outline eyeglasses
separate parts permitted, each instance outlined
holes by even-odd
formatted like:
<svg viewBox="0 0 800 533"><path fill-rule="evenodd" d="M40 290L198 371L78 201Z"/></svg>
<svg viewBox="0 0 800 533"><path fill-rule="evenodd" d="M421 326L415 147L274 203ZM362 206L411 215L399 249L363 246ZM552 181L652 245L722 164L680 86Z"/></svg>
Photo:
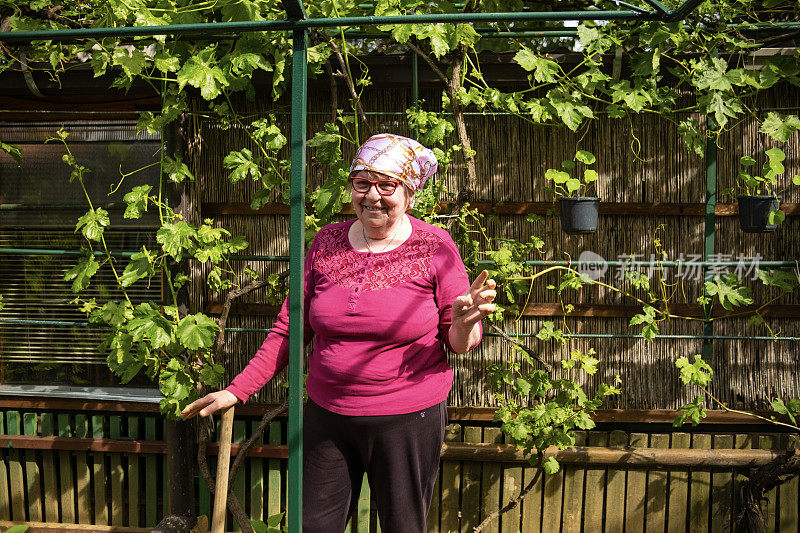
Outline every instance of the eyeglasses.
<svg viewBox="0 0 800 533"><path fill-rule="evenodd" d="M399 182L390 180L384 180L374 181L364 178L350 178L353 189L357 192L364 194L368 193L372 186L374 185L380 196L391 196L400 184Z"/></svg>

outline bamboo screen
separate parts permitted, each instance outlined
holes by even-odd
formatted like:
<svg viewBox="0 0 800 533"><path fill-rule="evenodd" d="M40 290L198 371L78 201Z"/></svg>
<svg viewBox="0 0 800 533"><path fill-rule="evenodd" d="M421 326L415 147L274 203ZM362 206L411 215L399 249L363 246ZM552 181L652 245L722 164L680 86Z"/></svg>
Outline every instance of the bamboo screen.
<svg viewBox="0 0 800 533"><path fill-rule="evenodd" d="M488 225L491 237L527 239L532 234L546 239L546 254L529 259L578 259L586 250L612 261L634 254L640 259L649 259L657 235L669 260L700 261L704 245L704 208L706 185L706 160L686 151L674 121L645 113L622 120L598 118L574 134L563 127L535 125L516 117L469 115L466 122L476 155L479 184L473 201L501 204L552 201L544 189L546 168L558 168L562 160L571 159L577 147L591 151L598 157L599 197L619 213L632 209L632 204L647 204L636 214L601 215L597 232L587 236L563 235L557 215L546 215L536 222L526 222L524 215L502 214ZM675 408L691 400L697 392L682 388L673 362L678 356L702 353L702 340L661 338L651 343L639 338L573 339L569 348L595 349L603 361L588 385L589 390L620 375L624 392L604 405L610 408ZM761 408L774 397L799 396L797 341L717 340L714 344L714 393L734 407ZM228 183L221 161L230 150L248 146L244 133L234 125L224 128L213 120L196 118L190 133L190 156L197 181L192 200L199 218L208 204L248 204L256 187L252 182ZM740 233L736 216L725 215L724 206L716 220L715 249L719 260L796 260L800 255L798 236L800 217L789 215L776 233L752 236ZM455 376L450 405L489 406L494 404L486 370L489 365L519 357L497 337L485 337L479 349L462 356L449 355ZM588 287L565 296L565 302L584 305L585 314L604 306L606 316L570 316L565 322L575 334L639 334L639 328L628 326L632 303L606 290ZM288 254L288 215L250 213L215 217L228 229L247 238L251 254ZM755 122L744 120L720 137L717 152L717 191L733 185L740 155L756 155L760 167L763 150L772 145ZM369 87L362 98L372 130L409 134L402 112L413 105L409 87ZM554 292L545 288L555 277L533 287L529 315L501 325L509 333L534 334L546 320L561 322L561 313L545 312L558 302ZM264 333L227 333L226 349L228 380L241 370L263 341ZM668 279L677 282L675 302L693 304L702 290L702 272L688 268L670 271ZM309 138L331 119L329 91L312 86L309 91ZM744 319L731 319L714 327L715 336L767 335L767 329L750 327ZM799 98L797 87L783 88L754 104L764 110L795 105ZM230 317L228 327L269 328L275 316L250 312ZM701 322L674 320L661 326L662 335L702 335ZM766 318L770 328L781 336L800 337L800 328L796 317ZM781 146L787 154L787 177L800 172L798 134ZM464 162L458 156L445 175L436 176L455 191L465 178ZM533 339L524 339L546 361L557 364L562 355L554 344ZM308 180L316 186L326 177L326 170L313 160L314 150L308 150ZM422 88L422 109L439 110L441 88ZM224 300L224 294L204 294L197 283L193 297L199 309ZM273 402L285 393L278 378L263 389L258 399ZM236 102L237 110L257 117L269 114L258 98L256 103ZM287 264L251 261L250 266L263 275L287 269ZM655 204L690 204L688 213L658 214ZM783 193L783 202L800 203L797 189ZM277 117L287 137L290 130L288 113ZM253 293L242 300L252 303L262 302L263 294ZM718 196L716 204L736 204L733 196ZM619 271L610 266L604 280L612 283ZM782 304L799 304L797 294L778 300ZM744 263L740 273L753 276ZM758 290L761 298L777 294ZM346 157L354 147L344 147Z"/></svg>

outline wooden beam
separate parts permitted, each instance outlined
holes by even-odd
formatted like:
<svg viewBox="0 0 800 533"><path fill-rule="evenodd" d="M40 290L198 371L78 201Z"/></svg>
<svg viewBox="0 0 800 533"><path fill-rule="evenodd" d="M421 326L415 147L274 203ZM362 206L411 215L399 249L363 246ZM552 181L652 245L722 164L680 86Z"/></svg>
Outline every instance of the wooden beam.
<svg viewBox="0 0 800 533"><path fill-rule="evenodd" d="M718 467L729 468L761 466L777 458L780 454L778 450L732 449L671 449L589 446L581 446L571 447L560 450L551 445L544 453L545 458L552 456L562 463L588 465L614 465L622 467L643 467L660 468L681 467L704 468ZM460 443L447 442L443 444L442 457L447 459L492 462L528 462L525 454L514 446L506 444Z"/></svg>
<svg viewBox="0 0 800 533"><path fill-rule="evenodd" d="M4 531L9 528L15 525L25 525L30 526L25 533L48 533L52 532L65 533L84 533L91 532L114 533L149 533L153 528L141 528L86 524L31 522L0 521L0 526Z"/></svg>
<svg viewBox="0 0 800 533"><path fill-rule="evenodd" d="M654 202L645 203L601 202L599 208L599 214L604 215L649 216L705 216L705 203L676 203ZM469 205L482 213L513 214L520 215L533 214L544 215L549 212L558 213L559 208L557 203L547 202L474 202ZM273 202L264 205L258 211L253 211L247 203L204 203L201 208L204 216L235 215L255 216L276 215L288 215L288 205ZM726 217L738 216L738 204L716 204L715 215ZM784 203L780 209L788 216L800 216L800 203ZM448 202L441 202L439 212L448 212L452 204ZM352 206L346 205L341 214L353 215Z"/></svg>
<svg viewBox="0 0 800 533"><path fill-rule="evenodd" d="M277 316L280 310L280 306L276 306L267 304L239 302L233 302L231 306L230 314L235 315ZM204 313L209 314L218 315L222 312L223 302L209 302L204 307Z"/></svg>
<svg viewBox="0 0 800 533"><path fill-rule="evenodd" d="M594 446L581 446L558 450L555 446L545 450L545 457L552 456L561 462L577 464L662 467L692 467L696 468L719 467L758 467L776 458L780 453L775 450L747 449L669 449L600 447ZM0 438L0 445L5 448L32 450L66 450L120 453L162 454L166 452L166 443L162 441L128 441L100 438L40 437L8 435ZM513 445L476 443L445 442L442 447L442 458L452 460L468 460L488 462L527 462L527 456ZM288 447L284 445L255 445L248 452L249 457L288 459ZM209 443L207 450L211 456L219 453L219 443ZM237 455L241 448L241 444L231 444L231 456Z"/></svg>

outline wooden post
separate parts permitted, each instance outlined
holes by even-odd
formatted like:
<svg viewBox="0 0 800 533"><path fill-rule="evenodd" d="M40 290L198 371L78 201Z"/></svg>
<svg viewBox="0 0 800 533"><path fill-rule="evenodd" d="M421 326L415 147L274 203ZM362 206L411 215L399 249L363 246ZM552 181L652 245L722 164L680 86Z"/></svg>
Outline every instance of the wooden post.
<svg viewBox="0 0 800 533"><path fill-rule="evenodd" d="M221 420L221 428L219 442L219 453L218 458L211 533L223 533L225 530L225 521L226 513L231 444L232 432L234 413L234 407L230 407L222 413Z"/></svg>

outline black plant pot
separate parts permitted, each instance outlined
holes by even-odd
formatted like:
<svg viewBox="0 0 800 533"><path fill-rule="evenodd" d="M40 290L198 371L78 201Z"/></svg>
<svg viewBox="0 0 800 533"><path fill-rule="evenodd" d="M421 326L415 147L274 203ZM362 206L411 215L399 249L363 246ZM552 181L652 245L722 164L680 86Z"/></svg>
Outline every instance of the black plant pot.
<svg viewBox="0 0 800 533"><path fill-rule="evenodd" d="M780 208L780 197L770 196L746 196L744 195L737 198L739 209L739 218L741 230L746 233L766 233L775 231L778 224L769 224L769 212Z"/></svg>
<svg viewBox="0 0 800 533"><path fill-rule="evenodd" d="M599 197L570 197L559 199L562 229L565 233L572 234L585 234L594 232L597 228L599 201Z"/></svg>

